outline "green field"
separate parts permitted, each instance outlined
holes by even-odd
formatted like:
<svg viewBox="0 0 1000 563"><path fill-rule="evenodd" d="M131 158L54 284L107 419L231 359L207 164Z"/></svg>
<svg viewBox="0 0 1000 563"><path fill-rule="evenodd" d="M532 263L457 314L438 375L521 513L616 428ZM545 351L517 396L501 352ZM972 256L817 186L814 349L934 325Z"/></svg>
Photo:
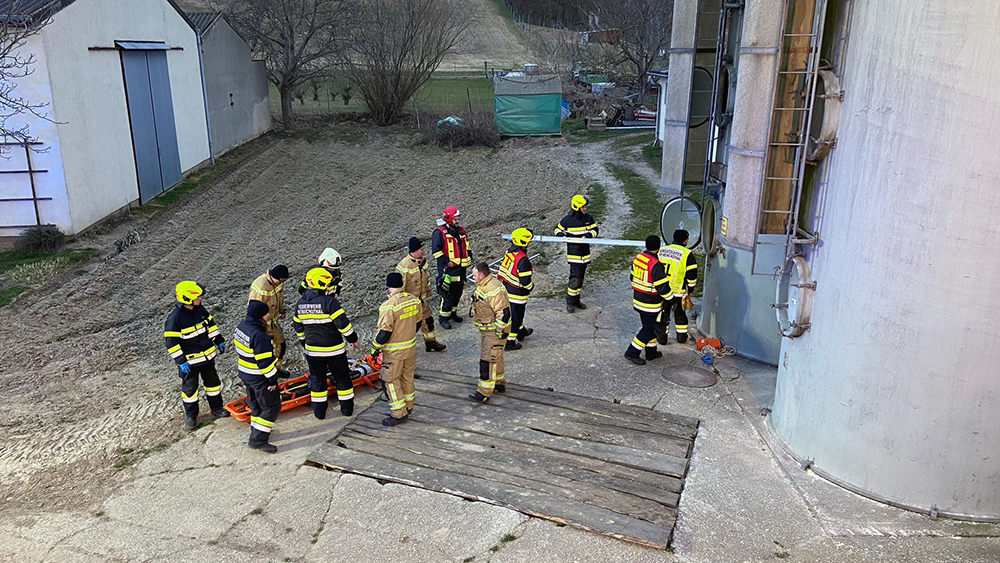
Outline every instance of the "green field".
<svg viewBox="0 0 1000 563"><path fill-rule="evenodd" d="M422 113L440 114L463 110L468 111L471 102L472 109L493 109L493 93L492 86L486 78L452 78L436 77L430 79L407 105L407 111L411 112L415 109ZM325 85L320 87L318 94L319 101L314 100L312 89L306 88L302 104L297 98L293 103L294 114L307 115L316 115L367 111L355 87L349 104L345 104L339 93L341 88L336 86ZM280 116L280 97L276 87L270 85L270 106L273 115Z"/></svg>

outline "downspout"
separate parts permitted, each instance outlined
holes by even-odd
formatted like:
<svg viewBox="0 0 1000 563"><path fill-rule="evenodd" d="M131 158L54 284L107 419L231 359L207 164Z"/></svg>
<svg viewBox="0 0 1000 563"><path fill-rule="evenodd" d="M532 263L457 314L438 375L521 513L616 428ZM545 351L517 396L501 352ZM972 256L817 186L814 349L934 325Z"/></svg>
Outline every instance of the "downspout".
<svg viewBox="0 0 1000 563"><path fill-rule="evenodd" d="M211 122L209 110L209 103L207 94L202 45L202 31L200 27L196 31L198 54L202 88L203 88L203 97L205 112L211 163L214 167L216 163L213 144Z"/></svg>

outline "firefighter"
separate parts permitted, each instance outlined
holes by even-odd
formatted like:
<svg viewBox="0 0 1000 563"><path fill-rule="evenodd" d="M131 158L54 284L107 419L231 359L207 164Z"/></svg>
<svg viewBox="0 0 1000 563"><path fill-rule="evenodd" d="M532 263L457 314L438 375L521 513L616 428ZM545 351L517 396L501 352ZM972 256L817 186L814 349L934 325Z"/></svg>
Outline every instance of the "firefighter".
<svg viewBox="0 0 1000 563"><path fill-rule="evenodd" d="M258 300L249 300L247 307L246 319L237 326L233 338L238 357L238 375L245 385L247 393L247 404L251 409L251 430L248 447L270 453L276 453L277 447L269 443L270 434L281 409L280 393L277 386L278 368L278 359L274 353L273 336L267 332L271 308L269 304Z"/></svg>
<svg viewBox="0 0 1000 563"><path fill-rule="evenodd" d="M575 309L587 309L580 299L587 266L591 262L590 245L583 243L567 243L567 259L570 269L566 300L568 313L573 313ZM571 212L561 220L555 229L555 235L576 238L596 238L599 233L599 229L592 216L587 213L588 199L582 195L574 195L571 201Z"/></svg>
<svg viewBox="0 0 1000 563"><path fill-rule="evenodd" d="M318 258L318 263L319 267L325 268L331 275L333 279L326 293L333 296L339 300L342 292L342 259L340 254L333 248L326 248ZM304 294L309 288L305 280L299 286L298 291L300 295Z"/></svg>
<svg viewBox="0 0 1000 563"><path fill-rule="evenodd" d="M648 236L645 242L645 251L637 255L633 261L631 273L631 283L633 291L633 308L640 315L641 328L625 352L625 358L638 365L644 365L646 361L661 357L662 353L657 350L654 328L657 318L661 311L664 299L670 296L671 292L668 278L665 273L664 266L659 260L657 254L660 247L660 240L658 236ZM644 351L646 356L645 360L639 356Z"/></svg>
<svg viewBox="0 0 1000 563"><path fill-rule="evenodd" d="M354 397L353 386L346 354L345 340L353 345L354 349L360 349L359 339L339 302L334 296L327 293L333 282L333 277L327 269L318 266L307 273L306 280L308 287L296 304L293 323L309 367L309 383L314 416L319 419L325 419L328 405L328 378L331 374L335 382L340 408L343 415L352 416L354 407Z"/></svg>
<svg viewBox="0 0 1000 563"><path fill-rule="evenodd" d="M533 237L533 233L529 229L520 228L513 231L511 238L512 244L505 254L498 272L498 276L507 292L511 309L511 329L506 343L505 350L519 350L522 346L520 342L533 333L533 329L527 328L523 325L526 305L533 287L532 278L532 264L527 254L527 247Z"/></svg>
<svg viewBox="0 0 1000 563"><path fill-rule="evenodd" d="M413 410L415 397L414 380L416 331L421 318L422 309L420 299L404 290L403 276L398 272L391 272L386 279L389 296L379 307L378 332L372 346L371 353L373 357L383 353L383 370L381 377L384 384L384 390L389 403L390 413L381 423L386 426L393 426L407 421L409 413Z"/></svg>
<svg viewBox="0 0 1000 563"><path fill-rule="evenodd" d="M486 402L494 392L501 393L505 392L505 378L503 354L511 328L511 309L507 293L502 283L491 274L488 264L480 262L473 270L473 278L476 283L476 289L473 296L473 322L480 332L481 354L479 365L479 377L477 390L468 396L474 402Z"/></svg>
<svg viewBox="0 0 1000 563"><path fill-rule="evenodd" d="M432 233L432 253L437 262L438 288L442 299L439 314L439 324L446 329L452 329L451 321L462 323L463 318L457 314L457 307L463 291L464 281L472 261L472 254L469 248L468 238L465 230L460 224L460 212L456 207L450 206L445 208L442 219L438 221L439 227Z"/></svg>
<svg viewBox="0 0 1000 563"><path fill-rule="evenodd" d="M430 286L429 270L425 257L425 252L421 240L415 237L410 237L408 244L408 255L402 259L396 267L403 280L403 291L420 300L420 307L419 324L425 346L426 351L440 352L446 350L446 345L437 341L434 329L433 313L427 303L431 295Z"/></svg>
<svg viewBox="0 0 1000 563"><path fill-rule="evenodd" d="M198 402L199 377L203 384L212 415L217 418L228 417L229 413L223 408L222 385L216 369L214 360L217 355L225 352L226 345L213 317L202 304L204 290L194 281L182 281L175 287L175 294L178 304L168 317L164 326L165 345L170 356L175 360L182 383L181 396L185 413L185 429L192 430L196 427L199 409Z"/></svg>
<svg viewBox="0 0 1000 563"><path fill-rule="evenodd" d="M689 299L689 292L693 290L697 283L697 264L691 251L687 246L689 242L689 234L687 230L679 229L673 233L673 243L660 249L658 256L665 269L665 274L669 281L671 293L669 297L665 302L659 319L655 327L657 340L661 344L667 345L671 310L673 312L677 342L684 344L688 338L688 318L685 311L684 304L685 299Z"/></svg>
<svg viewBox="0 0 1000 563"><path fill-rule="evenodd" d="M265 323L265 329L271 337L275 355L277 359L277 368L278 378L290 378L290 373L282 368L282 359L285 355L286 345L282 327L278 321L285 319L286 313L283 292L285 282L289 276L288 268L282 264L278 264L265 273L259 276L251 285L248 301L259 301L265 303L269 308L268 319Z"/></svg>

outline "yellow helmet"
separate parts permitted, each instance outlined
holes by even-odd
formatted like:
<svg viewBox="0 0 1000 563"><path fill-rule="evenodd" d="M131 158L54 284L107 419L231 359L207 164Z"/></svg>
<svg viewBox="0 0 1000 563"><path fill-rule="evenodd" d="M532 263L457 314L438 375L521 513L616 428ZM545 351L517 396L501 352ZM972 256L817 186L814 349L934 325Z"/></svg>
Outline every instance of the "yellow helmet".
<svg viewBox="0 0 1000 563"><path fill-rule="evenodd" d="M511 236L512 243L520 247L525 247L529 244L533 237L533 233L527 228L519 228L514 230Z"/></svg>
<svg viewBox="0 0 1000 563"><path fill-rule="evenodd" d="M193 281L183 281L178 283L175 289L175 293L177 301L186 305L190 305L204 293L203 288Z"/></svg>
<svg viewBox="0 0 1000 563"><path fill-rule="evenodd" d="M306 276L306 283L308 287L320 290L325 290L329 287L333 280L332 274L325 268L320 267L311 269Z"/></svg>
<svg viewBox="0 0 1000 563"><path fill-rule="evenodd" d="M577 211L581 210L582 207L588 205L589 201L585 196L578 194L572 197L571 206L572 210Z"/></svg>

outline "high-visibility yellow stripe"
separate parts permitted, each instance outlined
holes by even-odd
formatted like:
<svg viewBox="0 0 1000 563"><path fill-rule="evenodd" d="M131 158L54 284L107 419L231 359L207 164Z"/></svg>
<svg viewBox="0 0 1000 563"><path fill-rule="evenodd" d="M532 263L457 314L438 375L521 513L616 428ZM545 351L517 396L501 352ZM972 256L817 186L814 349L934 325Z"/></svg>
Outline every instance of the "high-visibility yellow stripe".
<svg viewBox="0 0 1000 563"><path fill-rule="evenodd" d="M269 358L273 357L273 351L272 353L271 351L260 354L253 355L256 360L260 360Z"/></svg>
<svg viewBox="0 0 1000 563"><path fill-rule="evenodd" d="M383 347L387 351L391 351L402 350L414 347L416 342L415 336L414 338L404 342L392 342L388 343Z"/></svg>
<svg viewBox="0 0 1000 563"><path fill-rule="evenodd" d="M174 338L182 336L180 332L172 331L165 331L164 333L164 337L169 338L174 337Z"/></svg>
<svg viewBox="0 0 1000 563"><path fill-rule="evenodd" d="M249 355L253 355L253 350L240 342L241 341L235 340L234 342L237 349L246 353Z"/></svg>

